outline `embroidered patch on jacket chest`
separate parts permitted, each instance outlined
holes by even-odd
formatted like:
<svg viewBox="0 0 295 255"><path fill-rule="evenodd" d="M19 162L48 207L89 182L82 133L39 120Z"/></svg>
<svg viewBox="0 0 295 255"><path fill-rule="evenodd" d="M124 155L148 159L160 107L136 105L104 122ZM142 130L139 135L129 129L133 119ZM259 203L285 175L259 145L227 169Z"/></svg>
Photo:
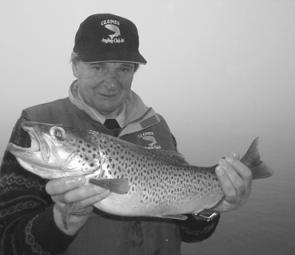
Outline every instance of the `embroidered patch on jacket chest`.
<svg viewBox="0 0 295 255"><path fill-rule="evenodd" d="M157 139L155 137L154 132L150 131L146 132L143 132L137 135L138 139L140 140L142 145L147 149L160 149L162 148L158 143Z"/></svg>

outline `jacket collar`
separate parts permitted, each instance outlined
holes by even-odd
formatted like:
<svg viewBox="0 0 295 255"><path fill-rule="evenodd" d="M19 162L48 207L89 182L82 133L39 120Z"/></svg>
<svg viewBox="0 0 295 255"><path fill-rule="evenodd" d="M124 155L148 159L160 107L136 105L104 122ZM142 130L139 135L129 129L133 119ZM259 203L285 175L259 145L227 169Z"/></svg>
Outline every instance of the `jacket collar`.
<svg viewBox="0 0 295 255"><path fill-rule="evenodd" d="M147 107L139 96L135 92L131 90L129 95L125 103L122 111L116 118L119 124L123 128L119 135L120 136L131 133L143 130L160 122L160 119L153 109L151 107ZM78 86L77 81L74 81L69 89L69 98L72 103L81 110L83 111L93 119L99 123L103 124L106 118L106 117L101 114L94 109L85 102L79 94Z"/></svg>

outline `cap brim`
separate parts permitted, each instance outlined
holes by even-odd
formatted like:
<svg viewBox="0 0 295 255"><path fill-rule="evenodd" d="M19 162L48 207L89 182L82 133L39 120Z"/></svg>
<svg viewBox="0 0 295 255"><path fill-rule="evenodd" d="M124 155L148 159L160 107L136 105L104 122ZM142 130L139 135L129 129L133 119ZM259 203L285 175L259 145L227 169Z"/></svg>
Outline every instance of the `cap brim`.
<svg viewBox="0 0 295 255"><path fill-rule="evenodd" d="M142 64L146 64L147 62L143 56L138 52L130 53L131 52L125 53L124 51L122 52L106 52L108 51L103 52L99 52L96 54L92 51L91 50L91 54L83 53L85 54L78 53L79 56L82 61L90 63L109 62L125 62Z"/></svg>
<svg viewBox="0 0 295 255"><path fill-rule="evenodd" d="M110 60L105 60L89 61L84 61L83 59L83 62L88 63L100 63L104 62L102 63L111 62L116 62L121 63L119 62L125 63L129 63L142 64L146 64L147 62L132 61L122 60L117 59L114 59Z"/></svg>

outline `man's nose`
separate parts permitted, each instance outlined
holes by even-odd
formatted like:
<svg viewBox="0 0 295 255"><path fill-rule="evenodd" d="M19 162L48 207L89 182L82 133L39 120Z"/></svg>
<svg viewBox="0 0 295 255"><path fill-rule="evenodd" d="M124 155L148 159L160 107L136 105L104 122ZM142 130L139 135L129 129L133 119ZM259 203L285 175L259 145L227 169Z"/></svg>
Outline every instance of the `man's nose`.
<svg viewBox="0 0 295 255"><path fill-rule="evenodd" d="M118 80L116 72L112 71L110 71L106 73L104 79L104 86L109 89L115 89L119 86L120 86L119 80Z"/></svg>

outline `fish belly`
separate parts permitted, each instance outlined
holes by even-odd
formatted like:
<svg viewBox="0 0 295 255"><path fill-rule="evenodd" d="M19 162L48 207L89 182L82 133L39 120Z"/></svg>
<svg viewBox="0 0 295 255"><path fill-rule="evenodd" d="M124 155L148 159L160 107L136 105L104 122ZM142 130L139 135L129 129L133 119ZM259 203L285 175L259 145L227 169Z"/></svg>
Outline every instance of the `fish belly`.
<svg viewBox="0 0 295 255"><path fill-rule="evenodd" d="M108 213L116 215L133 217L136 216L159 217L165 217L165 215L177 215L181 214L196 213L213 207L223 198L223 192L219 188L206 193L194 192L186 195L180 194L172 195L167 193L160 197L154 198L153 193L149 196L140 192L128 194L120 194L112 193L105 199L95 204L97 208Z"/></svg>

